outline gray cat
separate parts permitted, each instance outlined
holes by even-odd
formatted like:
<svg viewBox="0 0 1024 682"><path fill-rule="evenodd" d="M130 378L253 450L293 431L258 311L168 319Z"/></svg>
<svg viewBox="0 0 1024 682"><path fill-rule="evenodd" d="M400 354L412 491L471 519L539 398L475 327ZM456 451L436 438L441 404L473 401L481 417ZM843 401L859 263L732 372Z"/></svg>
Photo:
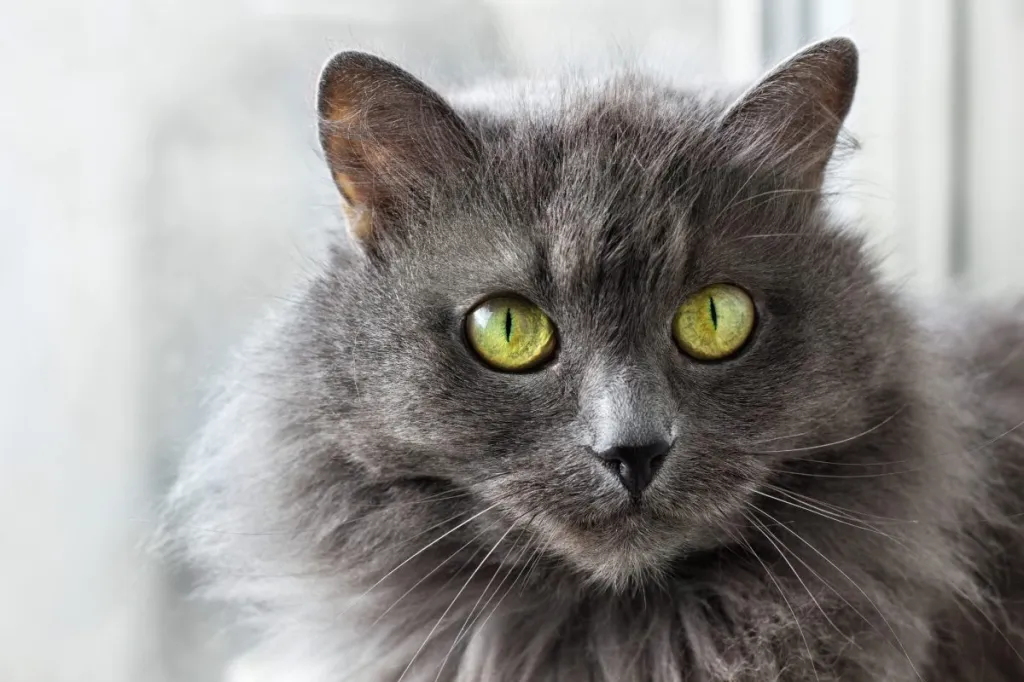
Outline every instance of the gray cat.
<svg viewBox="0 0 1024 682"><path fill-rule="evenodd" d="M207 575L206 594L241 605L277 651L311 667L316 680L386 682L1008 681L1024 679L1024 309L939 308L933 318L883 284L859 237L836 223L826 210L821 184L853 98L858 52L848 39L831 39L800 51L732 103L681 92L633 75L564 90L546 101L454 106L402 69L365 53L339 53L323 71L319 99L321 141L348 217L351 244L339 244L291 304L265 323L224 388L171 497L168 517L183 555Z"/></svg>

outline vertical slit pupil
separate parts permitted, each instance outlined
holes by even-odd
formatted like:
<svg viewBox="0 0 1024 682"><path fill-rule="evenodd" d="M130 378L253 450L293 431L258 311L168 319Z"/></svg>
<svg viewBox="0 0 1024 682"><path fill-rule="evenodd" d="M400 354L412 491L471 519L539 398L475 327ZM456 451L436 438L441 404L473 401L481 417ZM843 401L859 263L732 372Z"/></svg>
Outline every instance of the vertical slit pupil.
<svg viewBox="0 0 1024 682"><path fill-rule="evenodd" d="M511 338L512 324L512 313L510 308L506 308L506 312L505 325L506 341L510 342Z"/></svg>
<svg viewBox="0 0 1024 682"><path fill-rule="evenodd" d="M709 310L712 323L715 329L717 330L718 322L718 318L716 306L713 297L709 297Z"/></svg>

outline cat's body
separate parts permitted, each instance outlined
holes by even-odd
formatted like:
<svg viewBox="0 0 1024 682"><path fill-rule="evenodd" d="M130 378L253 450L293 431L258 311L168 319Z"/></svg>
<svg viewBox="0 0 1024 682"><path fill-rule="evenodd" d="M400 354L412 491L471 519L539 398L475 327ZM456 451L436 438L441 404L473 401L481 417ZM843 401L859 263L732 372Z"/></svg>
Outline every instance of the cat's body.
<svg viewBox="0 0 1024 682"><path fill-rule="evenodd" d="M458 114L406 74L369 57L346 55L325 72L321 101L324 143L360 250L338 249L294 304L266 323L226 387L172 497L172 517L191 560L208 572L210 594L247 606L273 646L312 665L317 682L489 682L946 681L1010 682L1024 674L1024 474L1024 307L994 313L940 309L938 320L925 317L881 283L857 236L832 225L819 197L821 176L852 95L856 54L842 40L811 48L728 109L631 78L536 111L465 109ZM523 374L498 373L474 358L463 337L463 316L481 298L511 291L540 305L558 326L558 352L548 366ZM720 363L686 358L670 339L672 312L688 293L719 280L741 285L757 304L758 326L742 351ZM665 429L673 445L648 489L631 498L591 453L609 428L620 441L646 429Z"/></svg>

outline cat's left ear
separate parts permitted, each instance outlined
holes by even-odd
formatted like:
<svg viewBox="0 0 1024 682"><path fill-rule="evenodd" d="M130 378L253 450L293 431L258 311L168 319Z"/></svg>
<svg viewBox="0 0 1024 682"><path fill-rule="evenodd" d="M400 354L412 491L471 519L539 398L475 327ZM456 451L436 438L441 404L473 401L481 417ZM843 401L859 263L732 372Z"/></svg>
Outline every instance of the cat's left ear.
<svg viewBox="0 0 1024 682"><path fill-rule="evenodd" d="M829 39L810 45L778 65L736 101L723 115L720 124L731 149L745 161L784 176L806 188L818 189L822 185L826 166L834 151L842 125L852 105L858 75L858 54L855 44L848 38Z"/></svg>
<svg viewBox="0 0 1024 682"><path fill-rule="evenodd" d="M351 234L364 247L373 246L404 215L416 210L429 210L429 202L440 182L471 173L478 149L476 140L458 115L435 91L407 72L386 60L361 52L342 52L333 57L323 69L318 90L319 133L321 143L335 183L342 196Z"/></svg>

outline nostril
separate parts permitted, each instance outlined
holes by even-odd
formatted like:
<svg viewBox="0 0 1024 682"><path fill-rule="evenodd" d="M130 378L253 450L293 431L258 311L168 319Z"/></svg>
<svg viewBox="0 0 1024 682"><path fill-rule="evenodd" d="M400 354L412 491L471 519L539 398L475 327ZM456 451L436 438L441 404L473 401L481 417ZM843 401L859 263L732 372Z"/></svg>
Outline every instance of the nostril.
<svg viewBox="0 0 1024 682"><path fill-rule="evenodd" d="M622 461L614 459L603 459L602 464L617 476L621 477L626 475L626 466Z"/></svg>

